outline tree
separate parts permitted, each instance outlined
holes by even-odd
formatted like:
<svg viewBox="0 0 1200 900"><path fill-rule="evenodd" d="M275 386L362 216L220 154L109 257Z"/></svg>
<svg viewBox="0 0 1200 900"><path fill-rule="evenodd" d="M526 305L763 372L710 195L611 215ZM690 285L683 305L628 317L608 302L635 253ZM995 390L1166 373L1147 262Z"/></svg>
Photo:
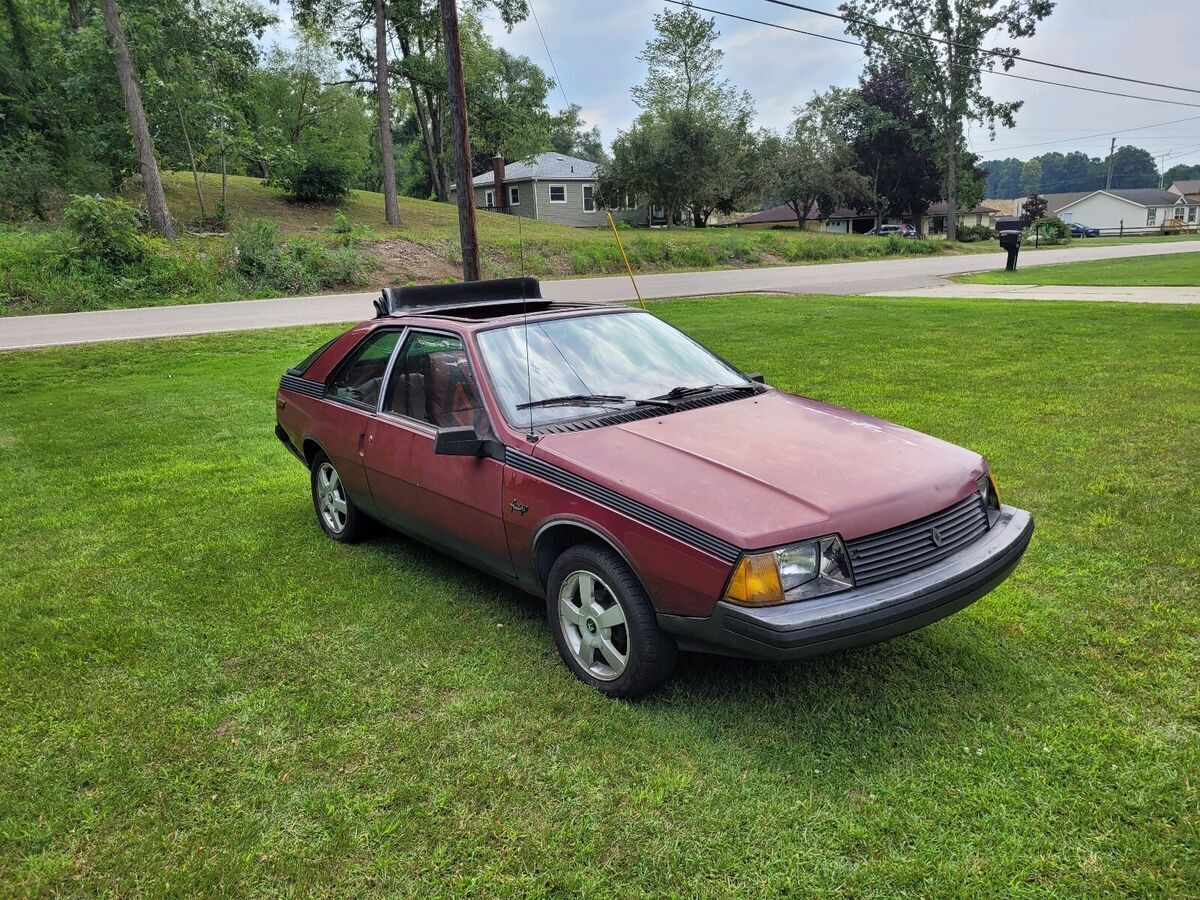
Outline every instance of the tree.
<svg viewBox="0 0 1200 900"><path fill-rule="evenodd" d="M130 55L116 0L102 0L103 17L109 36L118 77L122 91L130 130L136 150L146 198L148 213L152 226L162 237L173 238L175 234L169 213L142 100L141 92Z"/></svg>
<svg viewBox="0 0 1200 900"><path fill-rule="evenodd" d="M1200 180L1200 164L1193 165L1177 164L1166 170L1163 176L1164 184L1169 185L1174 182L1188 180Z"/></svg>
<svg viewBox="0 0 1200 900"><path fill-rule="evenodd" d="M471 125L472 146L484 160L485 167L496 154L510 160L528 158L551 147L551 117L545 100L554 82L527 57L514 55L490 43L477 16L467 15L461 19L468 113Z"/></svg>
<svg viewBox="0 0 1200 900"><path fill-rule="evenodd" d="M813 214L826 219L834 208L840 205L861 203L868 189L866 178L853 171L854 158L852 148L837 132L826 116L828 108L817 99L799 111L798 117L784 136L771 136L766 139L760 159L761 177L767 193L778 197L793 211L800 229Z"/></svg>
<svg viewBox="0 0 1200 900"><path fill-rule="evenodd" d="M1028 37L1053 8L1053 0L979 0L951 3L946 0L847 0L838 9L850 19L846 29L865 43L870 66L879 72L887 65L907 73L917 107L929 114L942 137L942 162L946 199L950 207L947 238L956 238L958 201L958 165L963 142L964 121L982 121L994 132L997 121L1011 128L1022 101L997 102L982 91L982 72L994 69L998 59L982 48L993 31L1002 31L1011 38ZM1001 68L1010 69L1014 60L1008 56L1000 60ZM996 47L992 49L1016 56L1017 48ZM886 25L904 33L886 31L879 25Z"/></svg>
<svg viewBox="0 0 1200 900"><path fill-rule="evenodd" d="M577 104L571 104L551 119L549 137L551 148L558 153L599 163L607 162L609 158L604 148L598 127L587 128L581 114L581 107Z"/></svg>
<svg viewBox="0 0 1200 900"><path fill-rule="evenodd" d="M387 35L386 6L384 0L373 0L374 9L376 82L382 175L386 223L393 225L399 225L399 213L396 186L395 161L387 57Z"/></svg>
<svg viewBox="0 0 1200 900"><path fill-rule="evenodd" d="M680 176L681 168L687 164L688 148L679 142L678 136L688 120L676 112L659 116L643 113L626 131L619 131L612 145L612 161L600 168L597 201L606 206L617 207L625 205L626 196L631 202L642 201L664 207L668 228L675 214L685 206L690 188Z"/></svg>
<svg viewBox="0 0 1200 900"><path fill-rule="evenodd" d="M673 161L677 185L668 189L658 177L656 166L621 166L621 172L638 171L645 175L644 182L628 182L633 191L675 211L686 208L695 227L705 227L712 212L719 210L731 211L749 190L756 143L749 130L754 108L748 93L738 91L719 75L723 53L715 44L719 36L714 19L701 17L695 10L686 7L678 12L668 10L653 17L656 32L638 58L648 65L645 81L632 89L632 96L644 111L636 124L640 132L660 143L658 152Z"/></svg>
<svg viewBox="0 0 1200 900"><path fill-rule="evenodd" d="M1022 168L1020 187L1023 194L1027 196L1036 194L1041 190L1043 170L1039 159L1034 158L1025 163Z"/></svg>
<svg viewBox="0 0 1200 900"><path fill-rule="evenodd" d="M1117 148L1113 156L1113 172L1112 187L1129 189L1158 187L1159 173L1152 154L1141 148L1127 145Z"/></svg>
<svg viewBox="0 0 1200 900"><path fill-rule="evenodd" d="M913 109L911 89L901 74L889 70L865 74L857 91L833 90L812 102L822 110L822 119L848 143L853 154L855 171L863 178L863 191L854 206L857 211L873 213L877 226L893 210L907 210L915 204L927 206L939 198L938 170L935 160L936 139L928 116Z"/></svg>
<svg viewBox="0 0 1200 900"><path fill-rule="evenodd" d="M1022 206L1021 224L1023 228L1027 228L1046 215L1047 205L1046 199L1034 191L1027 197Z"/></svg>

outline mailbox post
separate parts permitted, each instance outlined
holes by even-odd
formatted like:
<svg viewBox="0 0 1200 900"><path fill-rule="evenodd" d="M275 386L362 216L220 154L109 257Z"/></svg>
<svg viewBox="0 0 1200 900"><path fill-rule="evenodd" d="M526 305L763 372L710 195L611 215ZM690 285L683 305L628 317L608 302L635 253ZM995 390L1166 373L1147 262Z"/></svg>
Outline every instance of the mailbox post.
<svg viewBox="0 0 1200 900"><path fill-rule="evenodd" d="M1017 268L1016 264L1021 244L1021 221L1016 218L1002 218L995 221L1001 248L1007 251L1006 271L1015 272Z"/></svg>

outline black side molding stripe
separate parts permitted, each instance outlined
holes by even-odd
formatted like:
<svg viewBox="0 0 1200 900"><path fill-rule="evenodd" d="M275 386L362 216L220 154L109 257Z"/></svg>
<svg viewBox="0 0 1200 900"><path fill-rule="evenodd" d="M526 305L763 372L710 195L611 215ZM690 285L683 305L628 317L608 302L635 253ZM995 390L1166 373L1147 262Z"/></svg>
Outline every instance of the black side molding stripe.
<svg viewBox="0 0 1200 900"><path fill-rule="evenodd" d="M316 398L323 398L325 394L325 384L309 380L289 374L283 374L280 383L280 388Z"/></svg>
<svg viewBox="0 0 1200 900"><path fill-rule="evenodd" d="M737 547L697 528L554 465L509 447L506 451L505 461L510 466L559 486L657 529L729 563L735 562L742 553Z"/></svg>

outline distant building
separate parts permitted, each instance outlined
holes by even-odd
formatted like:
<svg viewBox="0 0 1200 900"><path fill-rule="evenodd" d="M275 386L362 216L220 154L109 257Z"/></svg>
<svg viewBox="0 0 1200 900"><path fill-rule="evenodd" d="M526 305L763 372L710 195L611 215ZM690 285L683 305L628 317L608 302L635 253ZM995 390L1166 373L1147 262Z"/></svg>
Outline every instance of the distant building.
<svg viewBox="0 0 1200 900"><path fill-rule="evenodd" d="M482 173L473 179L475 206L481 209L505 212L537 220L582 227L599 227L607 224L606 211L597 202L597 163L551 152L539 154L531 160L513 162L505 165L501 184L497 190L493 171ZM654 210L636 206L636 201L631 198L628 205L611 211L617 221L625 220L644 225L662 223L650 221ZM457 185L451 185L451 196L456 197Z"/></svg>
<svg viewBox="0 0 1200 900"><path fill-rule="evenodd" d="M1116 189L1047 194L1042 195L1047 202L1047 215L1057 216L1067 223L1074 223L1112 233L1158 231L1165 223L1178 218L1191 229L1200 225L1200 198L1189 198L1185 194L1169 190L1145 188L1141 189ZM1015 202L1018 216L1027 198L1020 198Z"/></svg>
<svg viewBox="0 0 1200 900"><path fill-rule="evenodd" d="M1184 197L1191 202L1200 203L1200 180L1183 180L1174 182L1166 189L1170 192Z"/></svg>
<svg viewBox="0 0 1200 900"><path fill-rule="evenodd" d="M815 206L805 224L805 230L844 234L863 234L876 227L876 217L847 208L835 208L827 218L821 219ZM740 219L735 223L738 227L757 228L772 228L795 227L797 223L795 212L787 204L767 209ZM945 234L949 209L948 203L940 201L931 206L922 220L921 233L929 235ZM998 211L993 206L980 204L968 210L961 211L958 216L959 227L981 225L994 228L994 220ZM912 215L888 215L879 224L915 224Z"/></svg>

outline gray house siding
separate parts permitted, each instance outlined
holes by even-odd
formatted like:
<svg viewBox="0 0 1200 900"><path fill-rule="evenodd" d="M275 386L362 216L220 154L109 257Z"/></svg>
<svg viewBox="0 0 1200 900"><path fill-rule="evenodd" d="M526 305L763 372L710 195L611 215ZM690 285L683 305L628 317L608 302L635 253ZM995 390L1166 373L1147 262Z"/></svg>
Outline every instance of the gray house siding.
<svg viewBox="0 0 1200 900"><path fill-rule="evenodd" d="M590 211L584 208L584 186L588 185L595 189L595 181L547 180L538 179L507 182L504 189L516 186L519 192L519 204L508 208L509 213L548 222L578 227L602 227L607 225L606 211L597 206ZM618 221L633 221L643 225L646 220L646 211L642 209L613 210L613 218ZM476 207L487 208L487 194L494 189L488 185L474 186ZM551 186L563 188L564 201L551 200Z"/></svg>

